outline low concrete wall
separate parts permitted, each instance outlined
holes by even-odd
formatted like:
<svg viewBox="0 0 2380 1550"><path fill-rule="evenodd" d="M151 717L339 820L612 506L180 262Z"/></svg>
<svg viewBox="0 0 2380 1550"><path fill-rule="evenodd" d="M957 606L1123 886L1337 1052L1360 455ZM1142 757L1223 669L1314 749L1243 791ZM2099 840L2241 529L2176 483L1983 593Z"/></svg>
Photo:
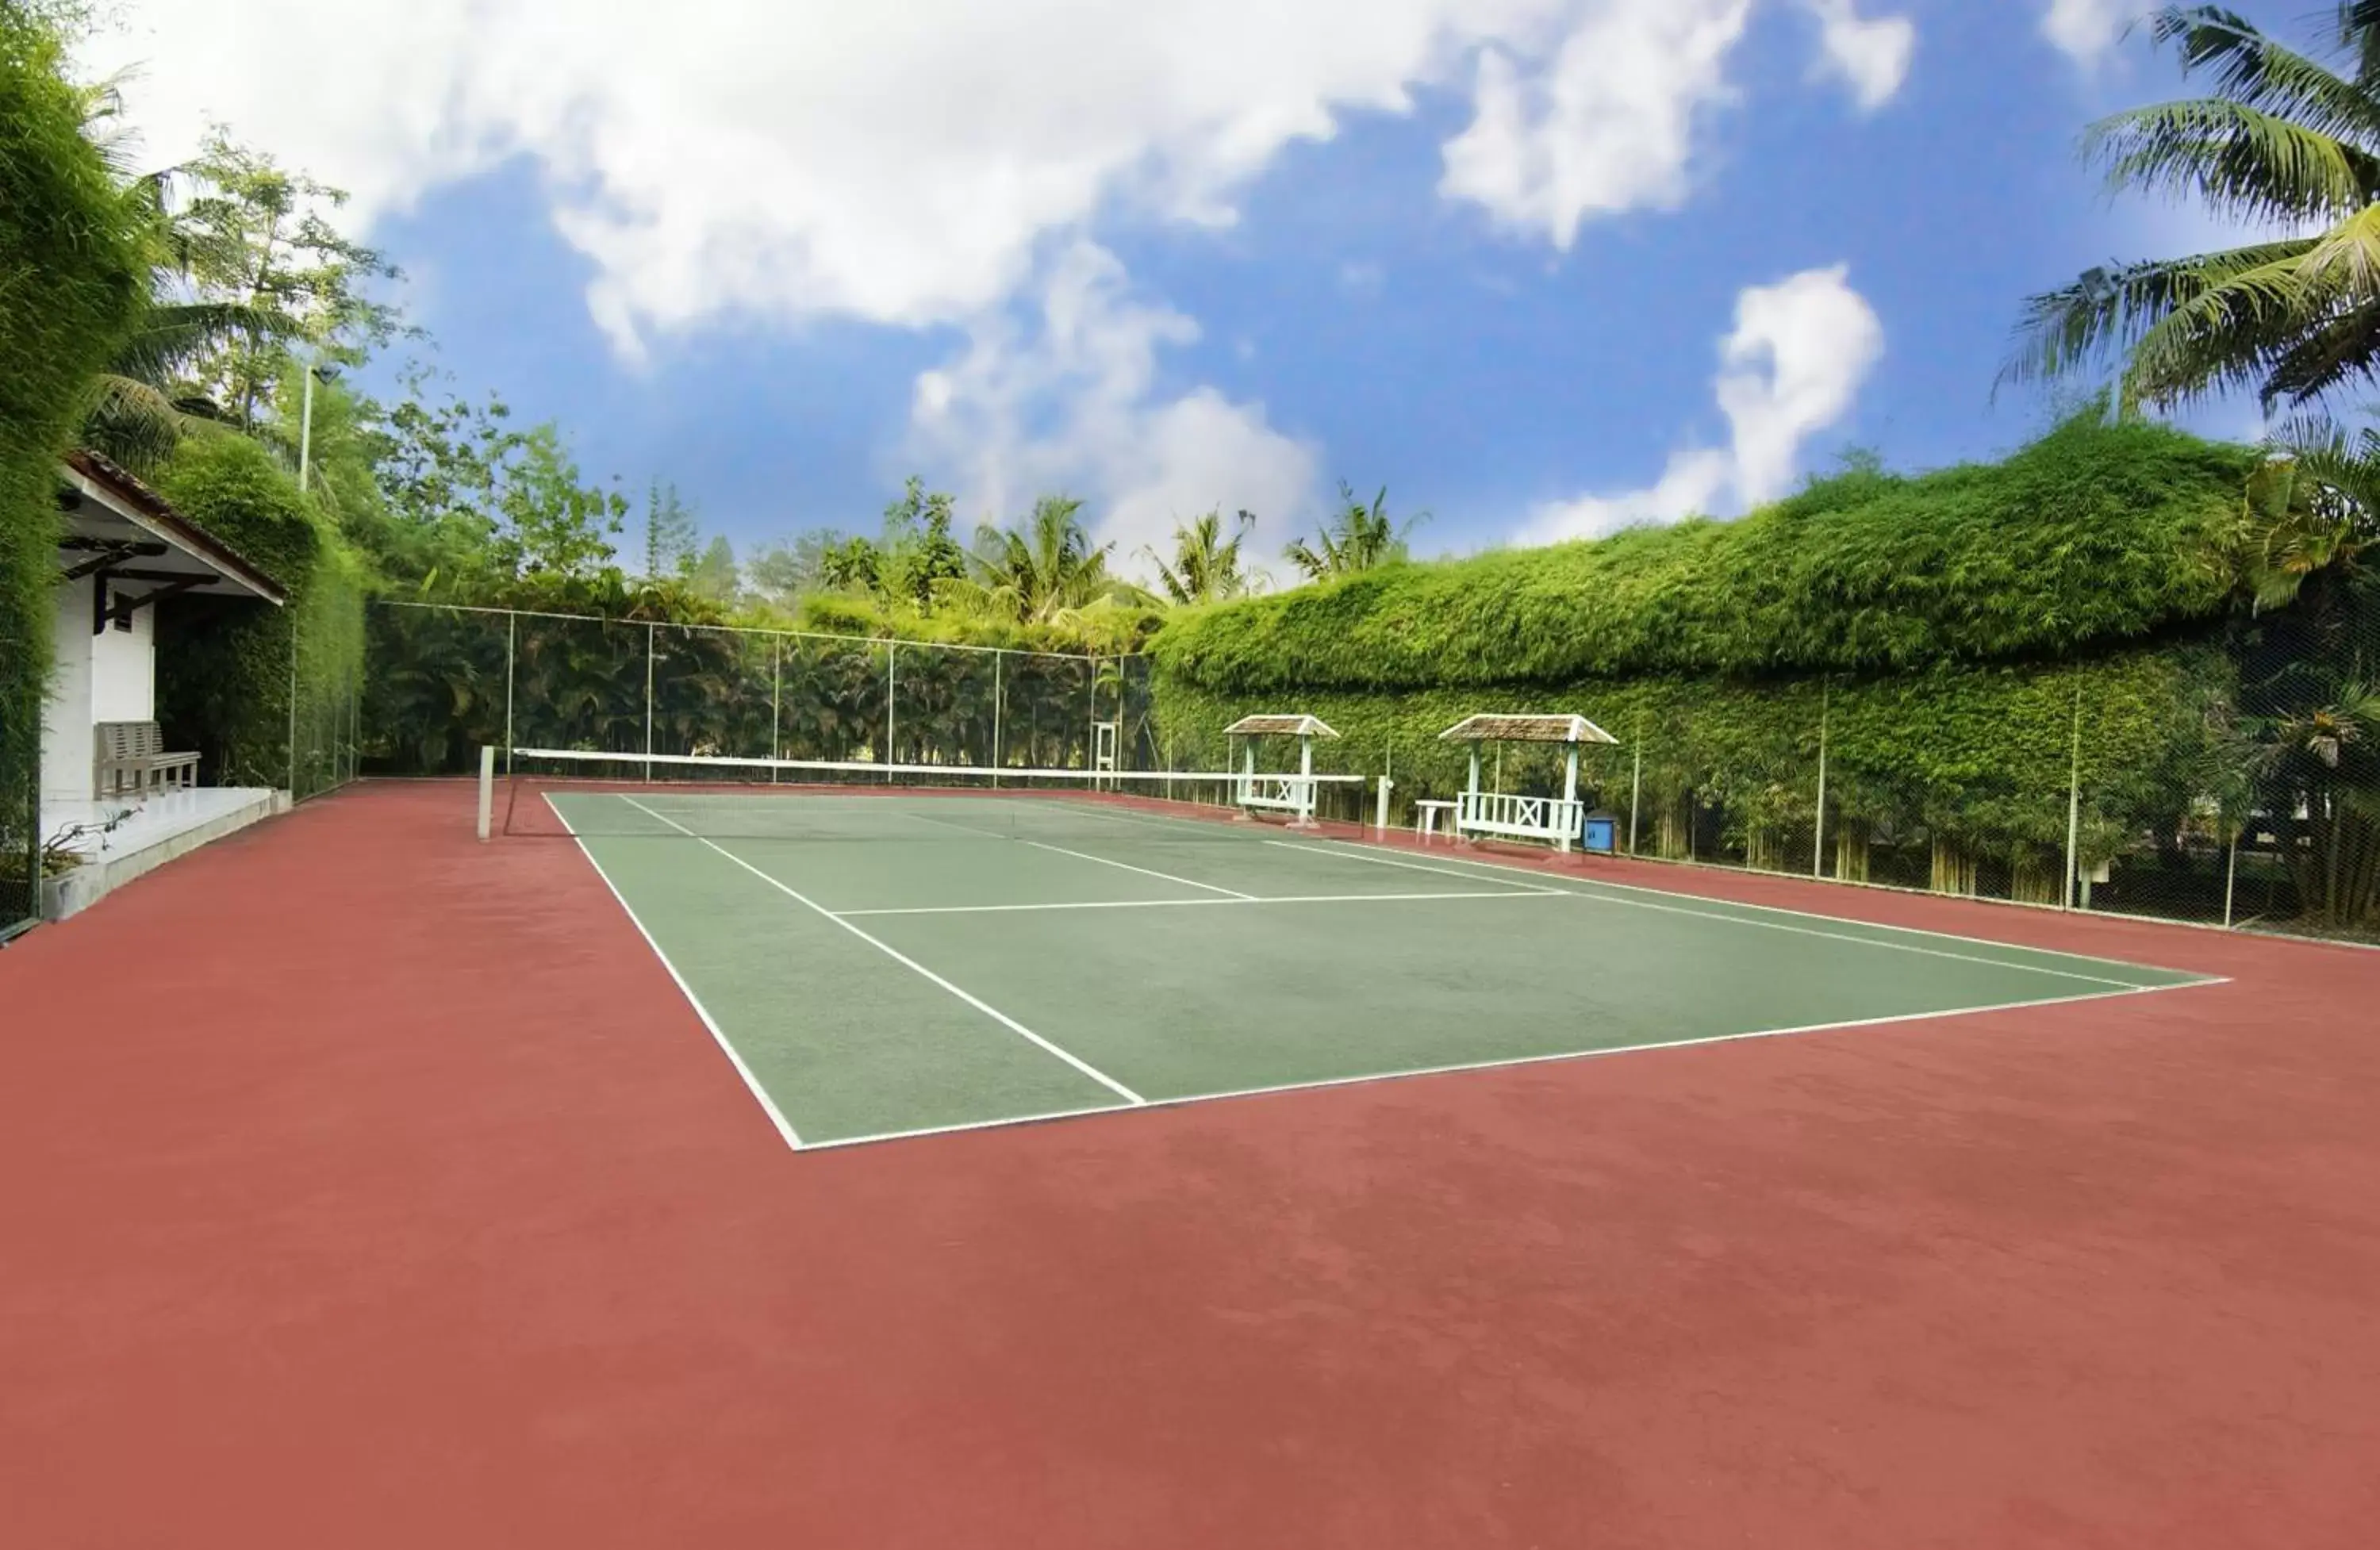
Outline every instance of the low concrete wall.
<svg viewBox="0 0 2380 1550"><path fill-rule="evenodd" d="M164 864L223 837L289 810L293 802L286 792L260 792L253 801L140 850L86 863L43 883L43 916L57 922L78 914L115 890Z"/></svg>

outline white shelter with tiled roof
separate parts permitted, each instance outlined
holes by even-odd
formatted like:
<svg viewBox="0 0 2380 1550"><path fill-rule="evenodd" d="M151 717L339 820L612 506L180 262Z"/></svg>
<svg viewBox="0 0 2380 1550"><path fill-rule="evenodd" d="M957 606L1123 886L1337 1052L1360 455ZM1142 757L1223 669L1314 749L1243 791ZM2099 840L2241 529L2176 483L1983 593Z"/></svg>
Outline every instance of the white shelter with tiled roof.
<svg viewBox="0 0 2380 1550"><path fill-rule="evenodd" d="M1586 810L1577 798L1579 746L1584 744L1616 745L1617 740L1587 718L1573 714L1476 714L1440 733L1441 740L1470 745L1469 782L1456 804L1454 821L1457 836L1484 835L1549 842L1564 853L1580 838ZM1505 743L1568 745L1564 792L1560 798L1486 792L1481 789L1483 745Z"/></svg>
<svg viewBox="0 0 2380 1550"><path fill-rule="evenodd" d="M1238 739L1241 760L1237 801L1243 808L1290 813L1295 827L1310 827L1315 821L1317 783L1313 769L1313 743L1316 738L1336 739L1340 734L1318 718L1307 714L1254 714L1243 718L1226 729L1228 760L1231 739ZM1268 737L1294 737L1298 743L1300 769L1296 776L1259 773L1256 769L1257 740Z"/></svg>

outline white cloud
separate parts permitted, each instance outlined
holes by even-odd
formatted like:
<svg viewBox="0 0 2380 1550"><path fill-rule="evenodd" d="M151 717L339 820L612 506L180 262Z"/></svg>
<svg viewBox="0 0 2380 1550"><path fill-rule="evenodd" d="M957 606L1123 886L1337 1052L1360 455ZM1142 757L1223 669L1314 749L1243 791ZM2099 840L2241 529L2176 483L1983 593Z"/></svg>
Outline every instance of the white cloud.
<svg viewBox="0 0 2380 1550"><path fill-rule="evenodd" d="M1915 26L1907 17L1861 18L1855 0L1802 0L1820 24L1825 62L1850 84L1862 111L1874 111L1896 95L1906 77L1916 42Z"/></svg>
<svg viewBox="0 0 2380 1550"><path fill-rule="evenodd" d="M954 482L968 517L1014 518L1042 493L1065 492L1085 500L1096 538L1115 542L1122 567L1139 573L1141 545L1164 545L1175 523L1216 506L1257 511L1262 520L1254 549L1275 551L1313 503L1318 463L1314 449L1269 427L1262 405L1236 403L1207 385L1169 397L1158 391L1157 351L1197 337L1196 323L1173 310L1134 297L1120 263L1105 250L1083 241L1059 254L1041 279L1027 320L1002 309L978 320L960 357L918 378L913 398L911 450L942 478Z"/></svg>
<svg viewBox="0 0 2380 1550"><path fill-rule="evenodd" d="M1734 330L1720 345L1721 367L1714 383L1716 400L1730 424L1730 442L1727 449L1686 448L1673 454L1660 480L1647 489L1614 495L1592 495L1538 507L1520 535L1520 541L1539 543L1606 534L1637 523L1671 522L1694 514L1718 515L1725 501L1744 508L1779 498L1791 490L1804 442L1846 416L1884 349L1883 326L1863 297L1850 286L1844 265L1797 273L1773 285L1750 287L1739 294Z"/></svg>
<svg viewBox="0 0 2380 1550"><path fill-rule="evenodd" d="M2156 9L2157 0L2048 0L2040 29L2050 42L2079 63L2087 66L2096 64L2119 42L2128 25Z"/></svg>
<svg viewBox="0 0 2380 1550"><path fill-rule="evenodd" d="M1408 111L1415 87L1476 81L1476 117L1446 149L1445 193L1566 247L1595 215L1676 205L1691 188L1697 119L1727 97L1722 67L1759 0L1207 0L1194 6L1134 0L912 0L879 6L828 0L117 0L128 25L93 43L88 62L100 68L146 61L128 97L157 163L179 158L210 115L289 163L351 189L366 218L516 156L539 167L555 226L593 262L589 307L625 349L655 335L737 317L776 321L828 313L905 327L965 321L1033 283L1035 252L1116 210L1166 222L1229 223L1237 192L1295 139L1327 138L1349 110ZM1884 89L1897 24L1861 21L1847 0L1791 0L1821 11L1826 52L1865 99Z"/></svg>
<svg viewBox="0 0 2380 1550"><path fill-rule="evenodd" d="M1697 120L1707 108L1728 100L1723 66L1744 30L1751 0L1611 0L1589 7L1544 58L1521 57L1494 45L1481 51L1476 67L1474 121L1445 147L1441 193L1482 205L1499 224L1542 235L1558 248L1568 249L1587 217L1643 208L1673 209L1686 198Z"/></svg>

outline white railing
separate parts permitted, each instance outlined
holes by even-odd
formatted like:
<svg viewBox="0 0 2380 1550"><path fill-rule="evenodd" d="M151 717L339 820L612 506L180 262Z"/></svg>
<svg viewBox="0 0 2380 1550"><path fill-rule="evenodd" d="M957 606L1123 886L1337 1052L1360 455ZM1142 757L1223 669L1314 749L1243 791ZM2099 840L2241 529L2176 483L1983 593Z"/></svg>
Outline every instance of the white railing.
<svg viewBox="0 0 2380 1550"><path fill-rule="evenodd" d="M1457 834L1479 833L1503 837L1550 842L1564 849L1577 842L1585 814L1585 804L1575 800L1465 791L1460 796L1455 817Z"/></svg>
<svg viewBox="0 0 2380 1550"><path fill-rule="evenodd" d="M1237 801L1243 807L1291 813L1303 819L1310 819L1315 807L1316 781L1313 778L1294 775L1243 774L1238 781Z"/></svg>

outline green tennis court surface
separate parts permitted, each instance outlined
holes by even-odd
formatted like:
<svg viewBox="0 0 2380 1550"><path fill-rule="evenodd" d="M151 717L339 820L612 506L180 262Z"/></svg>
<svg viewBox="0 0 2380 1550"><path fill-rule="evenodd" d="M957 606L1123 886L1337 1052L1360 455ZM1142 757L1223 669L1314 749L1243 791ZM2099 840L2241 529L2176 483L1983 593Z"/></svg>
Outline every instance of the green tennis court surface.
<svg viewBox="0 0 2380 1550"><path fill-rule="evenodd" d="M844 793L725 794L656 788L650 792L554 792L542 797L592 860L792 1144L806 1146L1323 1084L1873 1023L1880 1037L1924 1037L1928 1017L2175 988L2205 981L2173 971L1537 874L1447 851L1413 852L1075 797Z"/></svg>

